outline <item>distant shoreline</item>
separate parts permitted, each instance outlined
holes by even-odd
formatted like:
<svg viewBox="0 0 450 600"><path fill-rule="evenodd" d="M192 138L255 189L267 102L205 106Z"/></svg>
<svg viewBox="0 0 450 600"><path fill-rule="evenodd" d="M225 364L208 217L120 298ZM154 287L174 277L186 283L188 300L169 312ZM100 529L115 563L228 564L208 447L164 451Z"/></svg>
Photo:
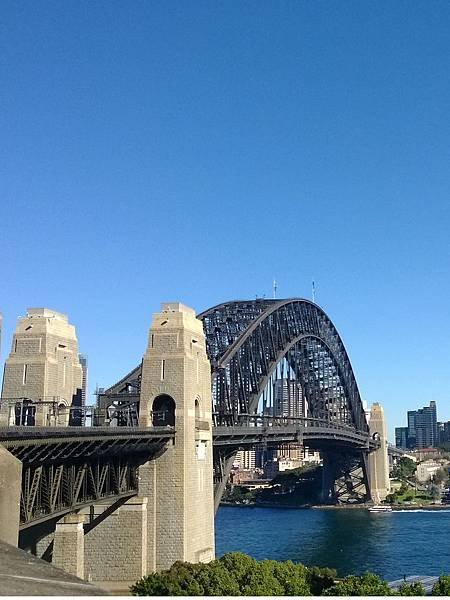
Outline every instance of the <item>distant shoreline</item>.
<svg viewBox="0 0 450 600"><path fill-rule="evenodd" d="M226 502L221 502L219 506L228 507L251 508L270 508L293 509L302 509L300 510L311 509L340 510L357 509L368 509L372 504L360 504L338 505L298 505L288 504L266 503L257 503L241 504ZM450 511L450 505L396 505L391 505L393 512L398 512L423 510L444 511Z"/></svg>

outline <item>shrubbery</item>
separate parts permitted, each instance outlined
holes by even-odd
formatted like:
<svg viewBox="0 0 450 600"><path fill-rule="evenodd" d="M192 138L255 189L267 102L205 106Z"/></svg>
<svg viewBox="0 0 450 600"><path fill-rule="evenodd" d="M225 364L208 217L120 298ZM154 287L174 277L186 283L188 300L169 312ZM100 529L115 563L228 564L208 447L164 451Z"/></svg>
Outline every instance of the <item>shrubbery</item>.
<svg viewBox="0 0 450 600"><path fill-rule="evenodd" d="M343 580L336 583L324 591L323 595L330 596L387 596L391 594L391 590L386 582L380 579L377 575L370 573L365 573L360 576L346 576Z"/></svg>
<svg viewBox="0 0 450 600"><path fill-rule="evenodd" d="M158 573L153 573L144 577L131 587L132 595L154 595L167 596L171 595L214 596L218 595L229 596L277 596L286 595L293 596L320 595L329 587L333 585L336 574L334 570L315 567L310 569L300 564L295 564L291 561L281 562L270 560L258 561L244 554L235 552L226 554L219 559L206 564L195 564L176 562L169 570Z"/></svg>
<svg viewBox="0 0 450 600"><path fill-rule="evenodd" d="M336 571L329 568L309 567L289 561L283 562L272 560L258 561L245 554L233 552L209 563L196 564L177 562L168 570L158 573L153 573L142 578L131 587L132 594L142 596L321 596L424 596L425 592L421 582L402 583L397 591L391 590L387 583L374 574L367 572L360 576L348 576L336 582ZM450 596L450 576L441 576L433 588L433 595Z"/></svg>
<svg viewBox="0 0 450 600"><path fill-rule="evenodd" d="M450 576L441 575L437 583L433 586L432 591L433 596L450 596Z"/></svg>

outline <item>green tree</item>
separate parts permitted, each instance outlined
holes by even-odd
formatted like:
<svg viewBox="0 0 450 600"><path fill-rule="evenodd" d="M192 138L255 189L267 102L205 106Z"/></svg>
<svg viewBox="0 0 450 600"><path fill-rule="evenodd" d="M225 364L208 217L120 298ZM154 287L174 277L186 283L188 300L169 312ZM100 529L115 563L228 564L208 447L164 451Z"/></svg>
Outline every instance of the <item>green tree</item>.
<svg viewBox="0 0 450 600"><path fill-rule="evenodd" d="M448 468L442 467L434 474L433 480L436 484L447 483L448 483L449 479L449 473Z"/></svg>
<svg viewBox="0 0 450 600"><path fill-rule="evenodd" d="M403 596L425 596L425 590L423 586L420 582L416 582L410 583L404 582L399 586L398 591L398 595Z"/></svg>
<svg viewBox="0 0 450 600"><path fill-rule="evenodd" d="M439 486L432 482L427 486L427 490L432 500L437 500L441 498L441 490Z"/></svg>
<svg viewBox="0 0 450 600"><path fill-rule="evenodd" d="M197 572L196 579L203 590L203 595L210 596L232 596L240 594L240 589L232 573L219 561L216 560L202 566L204 567Z"/></svg>
<svg viewBox="0 0 450 600"><path fill-rule="evenodd" d="M393 477L401 480L408 479L413 477L416 471L416 463L411 459L407 457L401 457L394 468L392 473Z"/></svg>
<svg viewBox="0 0 450 600"><path fill-rule="evenodd" d="M377 575L367 572L360 576L349 576L338 582L324 591L323 596L388 596L392 593L387 583L379 578Z"/></svg>
<svg viewBox="0 0 450 600"><path fill-rule="evenodd" d="M170 569L159 573L153 573L144 577L137 582L130 588L133 595L183 596L196 596L203 595L203 589L196 579L197 572L205 565L199 564L194 564L177 561Z"/></svg>
<svg viewBox="0 0 450 600"><path fill-rule="evenodd" d="M439 578L438 582L435 583L432 589L432 596L450 596L450 576L442 575Z"/></svg>
<svg viewBox="0 0 450 600"><path fill-rule="evenodd" d="M307 570L306 579L312 595L317 596L322 595L324 591L334 585L336 576L336 570L328 568L310 567Z"/></svg>

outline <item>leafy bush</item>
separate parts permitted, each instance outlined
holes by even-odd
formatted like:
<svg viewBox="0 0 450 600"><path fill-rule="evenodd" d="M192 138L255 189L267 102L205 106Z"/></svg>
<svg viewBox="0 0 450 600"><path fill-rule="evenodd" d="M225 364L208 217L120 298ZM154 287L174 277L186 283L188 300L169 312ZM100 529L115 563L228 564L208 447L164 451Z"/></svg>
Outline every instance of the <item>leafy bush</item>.
<svg viewBox="0 0 450 600"><path fill-rule="evenodd" d="M403 596L425 596L425 590L423 586L420 582L416 582L410 583L404 582L399 586L398 591L398 595Z"/></svg>
<svg viewBox="0 0 450 600"><path fill-rule="evenodd" d="M323 596L388 596L392 593L387 583L379 578L377 575L367 572L360 576L349 576L338 582L324 591Z"/></svg>
<svg viewBox="0 0 450 600"><path fill-rule="evenodd" d="M148 575L134 584L131 588L132 595L188 595L231 596L235 595L270 596L288 595L293 596L318 595L333 584L336 573L330 569L321 569L316 567L309 569L300 564L296 564L291 561L281 562L270 560L258 561L244 554L235 552L226 554L219 559L206 564L195 564L176 562L169 570Z"/></svg>
<svg viewBox="0 0 450 600"><path fill-rule="evenodd" d="M432 589L432 596L450 596L450 576L440 575L438 582L435 583Z"/></svg>
<svg viewBox="0 0 450 600"><path fill-rule="evenodd" d="M326 568L313 567L309 567L307 570L306 579L308 583L310 589L310 593L315 596L322 595L324 591L334 585L336 576L336 572L334 569Z"/></svg>

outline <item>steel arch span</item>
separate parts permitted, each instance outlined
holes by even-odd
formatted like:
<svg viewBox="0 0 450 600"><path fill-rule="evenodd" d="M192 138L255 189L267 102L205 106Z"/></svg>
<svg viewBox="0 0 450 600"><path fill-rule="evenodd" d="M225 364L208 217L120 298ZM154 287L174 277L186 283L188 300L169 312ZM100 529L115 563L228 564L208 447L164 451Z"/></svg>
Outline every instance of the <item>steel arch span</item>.
<svg viewBox="0 0 450 600"><path fill-rule="evenodd" d="M239 420L239 415L254 414L260 408L266 408L267 398L261 397L280 362L286 360L285 378L298 381L307 402L309 417L329 420L352 426L360 432L368 433L368 427L356 380L344 345L335 327L324 311L314 303L303 299L263 300L227 302L209 309L198 315L203 323L208 353L212 366L212 381L213 409L217 419L222 423L233 424Z"/></svg>
<svg viewBox="0 0 450 600"><path fill-rule="evenodd" d="M237 426L249 415L260 414L317 419L338 426L344 425L367 438L369 447L369 430L361 398L351 364L343 343L331 320L319 306L305 299L294 298L281 300L232 301L215 306L197 315L203 323L209 357L212 367L212 395L215 426ZM323 500L335 499L340 489L350 496L366 499L370 496L367 468L367 452L346 448L324 444L324 485ZM218 506L232 467L235 449L215 448L216 507ZM284 384L284 405L275 407L274 388ZM301 390L302 409L298 411L298 402L295 397L297 387Z"/></svg>

